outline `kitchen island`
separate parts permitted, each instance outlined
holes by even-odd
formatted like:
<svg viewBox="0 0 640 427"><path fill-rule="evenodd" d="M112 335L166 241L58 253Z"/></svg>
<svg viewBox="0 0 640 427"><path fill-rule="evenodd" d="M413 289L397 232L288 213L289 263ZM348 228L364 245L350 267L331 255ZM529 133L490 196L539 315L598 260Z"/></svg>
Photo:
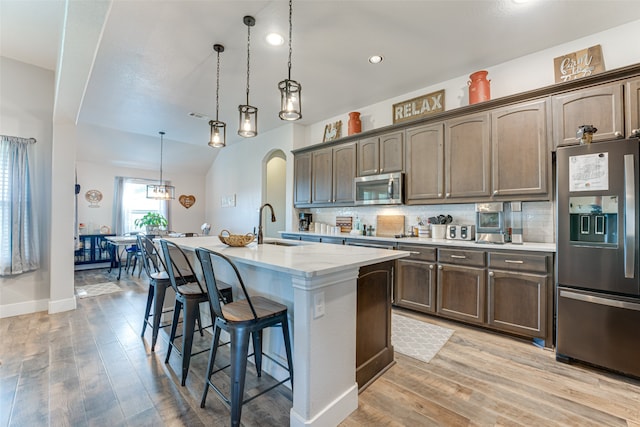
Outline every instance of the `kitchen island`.
<svg viewBox="0 0 640 427"><path fill-rule="evenodd" d="M334 426L347 417L358 405L358 385L356 381L356 322L357 284L360 268L408 256L409 252L349 246L339 246L273 239L262 245L253 243L245 247L230 247L222 244L216 236L166 239L189 251L202 247L223 253L235 262L251 295L261 295L287 305L293 334L294 383L293 404L290 415L290 426ZM284 360L284 350L281 335L275 333L268 336L265 331L264 351ZM277 365L266 360L263 369L277 379L286 378L287 374Z"/></svg>

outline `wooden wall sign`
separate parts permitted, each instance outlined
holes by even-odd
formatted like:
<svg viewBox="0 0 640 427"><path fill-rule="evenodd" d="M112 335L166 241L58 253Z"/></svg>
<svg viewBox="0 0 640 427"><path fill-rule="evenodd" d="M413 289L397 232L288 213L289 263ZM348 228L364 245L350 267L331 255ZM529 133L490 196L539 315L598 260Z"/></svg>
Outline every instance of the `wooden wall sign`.
<svg viewBox="0 0 640 427"><path fill-rule="evenodd" d="M435 113L444 111L445 105L445 90L441 90L436 92L431 93L415 98L395 104L393 104L392 109L393 123L399 123L419 118Z"/></svg>
<svg viewBox="0 0 640 427"><path fill-rule="evenodd" d="M558 83L574 80L585 77L605 71L604 60L602 54L602 50L600 45L596 45L588 48L555 58L554 59L555 82Z"/></svg>
<svg viewBox="0 0 640 427"><path fill-rule="evenodd" d="M329 124L325 126L323 138L323 142L327 142L335 140L341 138L342 121L337 121L337 122Z"/></svg>
<svg viewBox="0 0 640 427"><path fill-rule="evenodd" d="M179 203L184 207L187 209L191 207L191 206L195 204L196 200L195 196L191 195L180 195L179 198Z"/></svg>

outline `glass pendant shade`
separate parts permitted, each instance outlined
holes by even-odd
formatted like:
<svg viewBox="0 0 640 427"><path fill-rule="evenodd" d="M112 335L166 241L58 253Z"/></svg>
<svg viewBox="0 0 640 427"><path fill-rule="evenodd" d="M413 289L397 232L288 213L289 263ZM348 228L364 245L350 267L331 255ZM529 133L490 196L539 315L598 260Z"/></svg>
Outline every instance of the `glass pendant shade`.
<svg viewBox="0 0 640 427"><path fill-rule="evenodd" d="M226 146L226 123L216 120L209 121L210 129L210 139L208 145L215 148L220 148Z"/></svg>
<svg viewBox="0 0 640 427"><path fill-rule="evenodd" d="M152 199L162 200L175 199L175 188L176 187L164 184L162 177L163 144L163 137L166 132L160 131L159 133L161 137L160 164L160 178L158 184L153 184L147 185L146 197Z"/></svg>
<svg viewBox="0 0 640 427"><path fill-rule="evenodd" d="M239 125L238 135L245 137L255 137L257 134L257 118L258 108L248 105L239 105L239 119L240 127Z"/></svg>
<svg viewBox="0 0 640 427"><path fill-rule="evenodd" d="M300 119L302 117L301 112L301 85L293 80L287 79L280 82L278 86L281 96L281 109L278 116L283 120L291 121Z"/></svg>

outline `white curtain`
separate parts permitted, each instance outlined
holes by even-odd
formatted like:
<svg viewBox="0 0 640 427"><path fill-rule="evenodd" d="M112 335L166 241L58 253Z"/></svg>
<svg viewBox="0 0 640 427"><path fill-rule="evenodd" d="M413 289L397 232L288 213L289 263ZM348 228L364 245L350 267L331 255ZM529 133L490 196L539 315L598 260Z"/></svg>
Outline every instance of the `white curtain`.
<svg viewBox="0 0 640 427"><path fill-rule="evenodd" d="M29 162L29 147L37 141L31 139L7 136L0 136L0 276L14 275L38 269L39 265L39 254L37 240L38 231L33 206Z"/></svg>

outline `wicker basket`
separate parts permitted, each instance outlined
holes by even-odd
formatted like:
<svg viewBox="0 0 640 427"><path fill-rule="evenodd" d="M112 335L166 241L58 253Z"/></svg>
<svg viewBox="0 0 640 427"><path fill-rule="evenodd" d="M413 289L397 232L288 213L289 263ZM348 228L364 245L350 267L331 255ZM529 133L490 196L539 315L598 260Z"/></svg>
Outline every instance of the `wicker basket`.
<svg viewBox="0 0 640 427"><path fill-rule="evenodd" d="M231 234L228 230L222 230L218 236L221 242L230 246L236 247L240 247L245 246L250 243L254 241L255 235L251 233L248 233L244 235Z"/></svg>

